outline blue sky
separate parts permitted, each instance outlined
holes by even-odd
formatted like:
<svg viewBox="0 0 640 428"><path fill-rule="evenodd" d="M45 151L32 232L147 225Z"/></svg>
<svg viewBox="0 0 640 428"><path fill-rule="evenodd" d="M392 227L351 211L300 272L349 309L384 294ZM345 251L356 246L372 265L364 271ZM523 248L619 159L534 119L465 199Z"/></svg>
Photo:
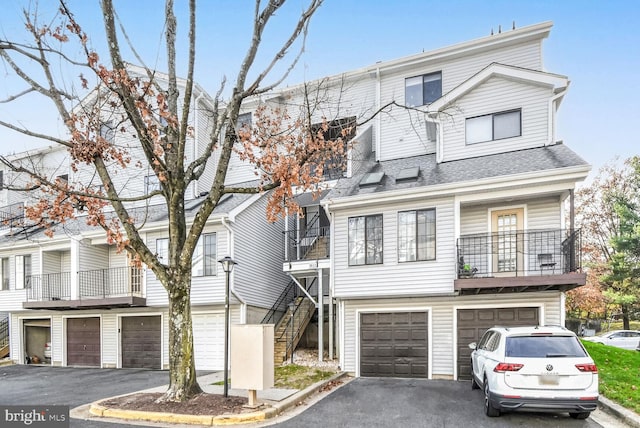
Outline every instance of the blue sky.
<svg viewBox="0 0 640 428"><path fill-rule="evenodd" d="M326 0L312 21L305 53L301 62L288 80L292 84L365 66L489 35L490 31L510 30L513 22L519 27L547 21L555 22L550 36L544 43L545 67L548 71L569 76L572 84L559 112L558 137L594 166L594 170L618 156L624 158L640 153L640 135L635 128L640 120L640 2L632 0L603 1L581 0L474 1L468 0L427 1ZM215 93L224 74L231 79L237 71L249 40L253 3L246 0L200 1L198 13L198 38L197 81L210 93ZM162 34L163 2L159 0L114 1L130 37L149 65L163 69ZM57 132L63 128L41 102L28 104L20 108L0 104L0 116ZM70 0L71 6L98 51L103 49L101 16L97 0ZM275 48L269 42L274 39L280 40L288 34L292 18L305 4L305 0L292 0L274 20L276 27L262 37L267 47ZM29 1L3 0L3 13L0 19L0 33L5 37L15 37L21 29L19 11ZM23 137L0 130L0 152L21 151L36 145ZM8 77L6 68L2 68L3 78L0 82L0 99L20 87ZM55 12L57 1L40 0L39 9L44 14ZM180 10L178 18L186 17L185 10Z"/></svg>

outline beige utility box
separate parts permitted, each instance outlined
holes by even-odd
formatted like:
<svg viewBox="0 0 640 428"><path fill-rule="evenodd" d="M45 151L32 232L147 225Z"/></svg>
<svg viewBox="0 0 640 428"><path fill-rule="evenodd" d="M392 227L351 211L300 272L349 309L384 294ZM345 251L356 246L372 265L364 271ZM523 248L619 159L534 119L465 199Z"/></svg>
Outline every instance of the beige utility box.
<svg viewBox="0 0 640 428"><path fill-rule="evenodd" d="M246 325L231 325L231 350L230 355L231 387L235 389L264 390L273 387L274 383L274 325L270 324Z"/></svg>

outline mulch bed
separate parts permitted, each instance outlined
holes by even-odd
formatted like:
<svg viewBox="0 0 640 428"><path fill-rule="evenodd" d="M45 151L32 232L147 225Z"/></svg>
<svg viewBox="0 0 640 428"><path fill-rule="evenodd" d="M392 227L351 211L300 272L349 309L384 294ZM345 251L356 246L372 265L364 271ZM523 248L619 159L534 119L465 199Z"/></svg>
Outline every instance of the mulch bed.
<svg viewBox="0 0 640 428"><path fill-rule="evenodd" d="M156 400L164 394L162 393L137 393L102 401L100 404L106 407L130 410L171 413L197 415L211 415L234 414L253 411L253 410L242 407L248 403L248 398L231 396L226 398L222 395L214 394L202 393L189 400L182 402L168 402L156 403Z"/></svg>

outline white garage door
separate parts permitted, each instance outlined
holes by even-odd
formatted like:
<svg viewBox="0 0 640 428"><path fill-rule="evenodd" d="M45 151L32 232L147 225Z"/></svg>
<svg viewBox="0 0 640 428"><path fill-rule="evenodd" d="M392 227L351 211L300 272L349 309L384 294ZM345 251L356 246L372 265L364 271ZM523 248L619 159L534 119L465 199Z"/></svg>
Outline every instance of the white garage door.
<svg viewBox="0 0 640 428"><path fill-rule="evenodd" d="M195 363L197 370L222 370L224 365L224 313L215 314L193 314L193 328Z"/></svg>

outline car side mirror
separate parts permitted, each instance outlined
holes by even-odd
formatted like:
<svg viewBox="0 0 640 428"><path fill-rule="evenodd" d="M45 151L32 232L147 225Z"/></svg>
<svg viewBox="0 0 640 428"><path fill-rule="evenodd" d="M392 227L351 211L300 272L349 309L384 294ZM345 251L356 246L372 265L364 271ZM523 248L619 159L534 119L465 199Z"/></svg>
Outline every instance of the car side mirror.
<svg viewBox="0 0 640 428"><path fill-rule="evenodd" d="M468 346L471 350L475 350L477 349L477 345L476 342L471 342L473 343L469 343Z"/></svg>

